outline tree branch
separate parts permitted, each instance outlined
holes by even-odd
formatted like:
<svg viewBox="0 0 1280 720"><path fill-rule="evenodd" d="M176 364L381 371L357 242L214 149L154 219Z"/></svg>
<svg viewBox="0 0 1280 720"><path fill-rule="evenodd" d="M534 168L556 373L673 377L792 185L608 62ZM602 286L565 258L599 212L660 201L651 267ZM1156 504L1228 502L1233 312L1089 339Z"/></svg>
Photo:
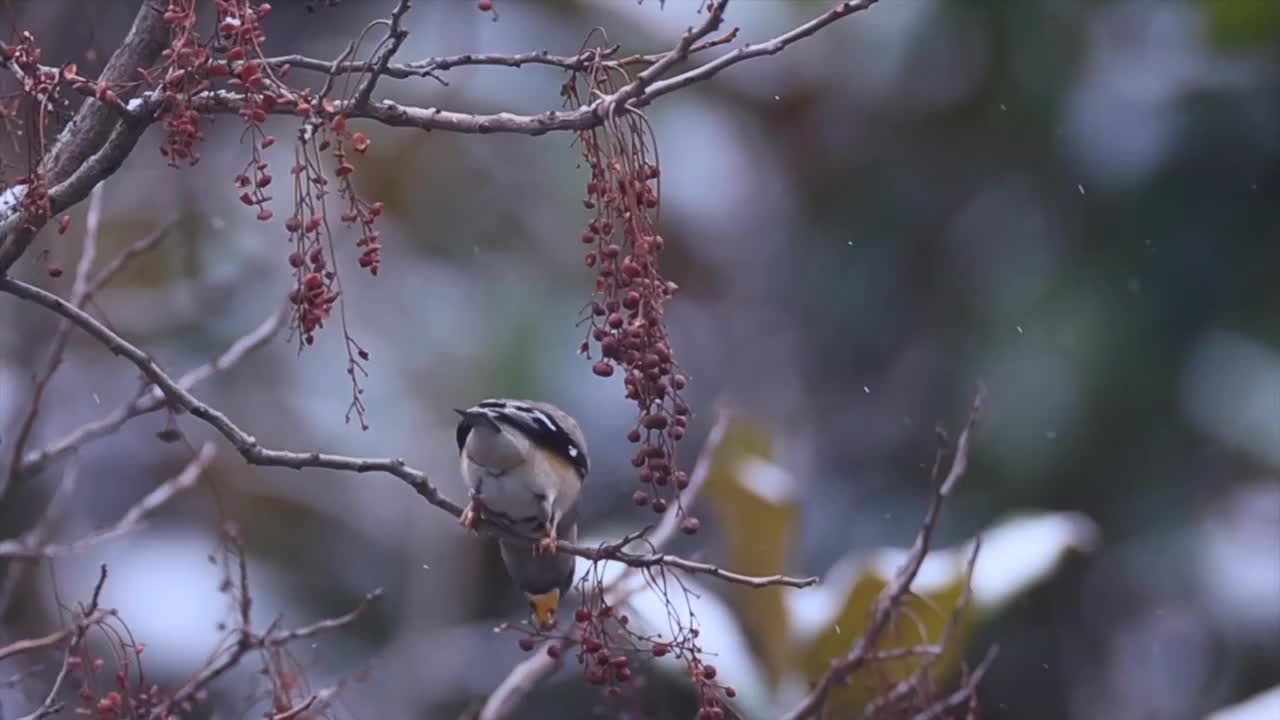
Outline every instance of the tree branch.
<svg viewBox="0 0 1280 720"><path fill-rule="evenodd" d="M27 443L35 426L44 392L55 373L61 366L73 324L64 318L59 324L43 370L35 379L30 405L16 435L11 453L10 467L5 483L0 486L0 504L21 478L20 467ZM101 219L102 197L105 184L100 184L91 193L81 251L70 293L70 303L82 309L100 286L92 285L89 275L96 257Z"/></svg>
<svg viewBox="0 0 1280 720"><path fill-rule="evenodd" d="M941 720L952 709L971 703L976 696L977 687L985 674L998 655L998 646L993 645L976 668L967 676L961 686L951 694L912 717L912 720Z"/></svg>
<svg viewBox="0 0 1280 720"><path fill-rule="evenodd" d="M411 7L411 0L397 0L396 6L392 12L389 23L388 33L371 63L372 68L358 88L351 105L356 111L367 107L379 78L386 72L392 58L409 34L402 26L402 19Z"/></svg>
<svg viewBox="0 0 1280 720"><path fill-rule="evenodd" d="M195 457L174 477L162 483L129 508L117 522L73 543L37 545L26 536L15 540L0 541L0 559L36 560L73 554L93 545L109 540L134 530L143 525L151 514L178 495L195 486L204 470L212 463L215 455L213 443L205 443Z"/></svg>
<svg viewBox="0 0 1280 720"><path fill-rule="evenodd" d="M0 225L0 275L7 273L51 216L82 200L94 186L118 169L149 123L119 117L118 109L90 97L84 101L73 120L63 129L42 165L41 172L50 187L47 212L25 213L16 206ZM98 81L110 85L134 80L137 68L154 63L163 49L166 37L161 4L143 0L127 35L108 61Z"/></svg>
<svg viewBox="0 0 1280 720"><path fill-rule="evenodd" d="M510 113L479 114L405 105L388 100L371 101L374 84L366 82L353 100L334 102L331 113L345 115L350 119L370 119L389 126L474 134L509 133L536 136L555 131L580 131L597 127L621 107L642 108L665 95L710 78L729 67L752 58L775 54L842 18L871 7L879 0L847 0L796 28L764 42L739 48L696 68L664 80L660 77L679 62L700 50L730 41L735 35L704 41L721 23L728 0L717 0L708 7L705 23L684 33L675 47L664 54L634 57L636 63L652 63L619 90L574 111L551 111L530 115ZM88 99L70 128L85 127L96 142L78 141L72 146L78 163L58 162L61 172L49 173L48 212L32 218L14 209L0 224L0 275L8 271L49 218L84 199L93 186L115 172L153 121L164 100L164 92L150 92L129 101L123 114L96 100ZM278 62L296 61L299 65L329 73L372 71L368 81L383 75L407 77L463 65L512 65L539 63L571 68L584 58L583 53L570 59L532 53L522 56L463 55L401 66L390 65L390 56L400 43L391 38L375 63L334 63L293 56L271 59ZM153 35L164 27L161 17L152 4L145 1L129 35L100 79L113 83L129 78L144 56L153 60L160 50ZM193 108L204 113L239 113L247 104L243 94L221 90L204 92L191 99ZM295 114L297 98L292 94L271 107L271 114ZM114 70L125 72L118 79Z"/></svg>
<svg viewBox="0 0 1280 720"><path fill-rule="evenodd" d="M165 395L153 385L147 384L135 399L104 417L79 427L39 451L34 451L25 455L20 472L24 474L35 473L93 440L111 434L135 417L162 409L165 405ZM232 368L251 352L263 346L278 330L283 321L285 309L281 308L273 312L251 331L235 341L221 354L212 360L185 373L175 383L187 391L218 373Z"/></svg>
<svg viewBox="0 0 1280 720"><path fill-rule="evenodd" d="M290 630L276 630L260 634L254 633L245 623L236 633L236 642L216 660L207 665L164 702L157 706L148 717L152 720L164 720L173 717L169 711L197 698L209 684L239 664L244 657L251 652L281 647L297 639L311 637L319 633L339 628L352 623L361 617L372 603L382 596L382 589L377 589L365 595L353 610L341 616L321 621L314 624ZM248 608L248 589L242 585L241 608ZM309 707L320 697L312 696L305 704ZM297 713L291 715L285 712L284 717L297 717ZM244 572L243 558L241 563L242 577Z"/></svg>
<svg viewBox="0 0 1280 720"><path fill-rule="evenodd" d="M542 65L573 72L584 71L599 59L606 67L618 69L639 65L650 65L661 59L667 53L638 54L611 60L621 50L621 45L615 44L605 48L587 50L573 56L552 55L547 49L507 55L475 53L436 57L405 63L389 63L381 75L395 79L406 79L422 77L434 77L436 73L460 67L477 67L481 66L519 68L525 65ZM287 67L323 73L330 76L373 72L375 66L370 62L334 62L294 54L267 58L263 62L278 68ZM734 28L723 36L695 44L688 52L694 54L713 47L726 44L736 39L739 28Z"/></svg>
<svg viewBox="0 0 1280 720"><path fill-rule="evenodd" d="M202 402L163 371L152 358L88 314L47 291L11 278L0 276L0 291L43 306L70 320L113 353L133 363L165 396L173 409L187 412L211 426L228 440L250 465L296 468L319 468L360 473L380 472L392 475L402 480L426 501L456 517L461 515L463 508L441 494L422 471L411 468L400 458L361 458L316 452L304 453L267 449L220 411ZM631 553L615 547L595 548L559 543L556 550L591 560L612 560L636 568L663 566L676 568L692 573L711 575L725 581L752 586L783 585L800 588L811 586L819 580L815 577L797 578L777 575L756 577L730 572L713 565L693 561L663 553ZM509 535L513 532L503 525L487 519L480 524L488 530Z"/></svg>
<svg viewBox="0 0 1280 720"><path fill-rule="evenodd" d="M874 651L881 636L899 609L927 555L943 504L958 483L967 468L971 434L980 415L985 397L985 388L979 386L967 420L957 439L949 469L944 477L941 473L943 454L940 450L932 474L933 491L924 520L905 561L892 580L877 596L867 628L846 657L836 659L829 670L818 680L813 689L785 718L795 720L819 716L830 692L836 685L842 684L856 671L874 658Z"/></svg>

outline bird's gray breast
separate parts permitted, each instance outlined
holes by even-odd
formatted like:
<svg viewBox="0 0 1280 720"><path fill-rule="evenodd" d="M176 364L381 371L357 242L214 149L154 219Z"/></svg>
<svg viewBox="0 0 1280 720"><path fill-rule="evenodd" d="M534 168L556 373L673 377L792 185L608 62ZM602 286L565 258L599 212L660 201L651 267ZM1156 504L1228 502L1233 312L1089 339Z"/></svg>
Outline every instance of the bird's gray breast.
<svg viewBox="0 0 1280 720"><path fill-rule="evenodd" d="M471 461L466 479L472 496L481 501L486 508L505 517L508 521L522 525L536 525L546 521L543 498L533 490L531 470L527 463L503 470L494 470Z"/></svg>

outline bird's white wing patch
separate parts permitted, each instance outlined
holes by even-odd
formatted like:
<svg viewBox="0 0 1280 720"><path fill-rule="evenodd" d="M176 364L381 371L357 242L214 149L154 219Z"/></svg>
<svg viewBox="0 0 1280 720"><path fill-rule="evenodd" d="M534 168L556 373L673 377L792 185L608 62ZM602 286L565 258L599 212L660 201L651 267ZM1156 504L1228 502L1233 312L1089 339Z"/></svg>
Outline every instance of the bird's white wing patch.
<svg viewBox="0 0 1280 720"><path fill-rule="evenodd" d="M529 413L530 415L540 421L549 429L554 431L558 429L556 424L544 413L541 411L533 408Z"/></svg>

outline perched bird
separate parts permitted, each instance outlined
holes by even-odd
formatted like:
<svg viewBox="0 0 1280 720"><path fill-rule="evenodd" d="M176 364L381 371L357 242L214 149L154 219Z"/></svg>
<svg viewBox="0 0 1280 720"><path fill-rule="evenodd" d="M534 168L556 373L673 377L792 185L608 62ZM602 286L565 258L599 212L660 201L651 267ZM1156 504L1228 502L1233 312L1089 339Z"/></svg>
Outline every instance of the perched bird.
<svg viewBox="0 0 1280 720"><path fill-rule="evenodd" d="M555 625L555 612L574 580L575 557L555 551L558 538L576 543L579 496L589 468L585 439L577 421L550 403L490 398L466 410L455 410L461 417L456 433L462 475L471 499L461 517L461 524L473 530L481 517L493 517L504 521L518 531L542 537L534 544L507 537L499 538L501 554L509 574L527 597L535 619L543 628Z"/></svg>

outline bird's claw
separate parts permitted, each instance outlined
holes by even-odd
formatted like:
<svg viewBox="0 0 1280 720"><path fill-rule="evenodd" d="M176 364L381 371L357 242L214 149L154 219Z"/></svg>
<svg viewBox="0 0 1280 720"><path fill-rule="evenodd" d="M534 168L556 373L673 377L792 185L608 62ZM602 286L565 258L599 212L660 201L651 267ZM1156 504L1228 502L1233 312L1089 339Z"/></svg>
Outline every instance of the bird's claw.
<svg viewBox="0 0 1280 720"><path fill-rule="evenodd" d="M533 545L533 552L534 556L554 553L556 549L557 539L553 531L547 531L549 532Z"/></svg>
<svg viewBox="0 0 1280 720"><path fill-rule="evenodd" d="M465 528L473 532L478 534L477 526L482 516L483 505L478 501L473 498L463 510L459 519L461 525Z"/></svg>

